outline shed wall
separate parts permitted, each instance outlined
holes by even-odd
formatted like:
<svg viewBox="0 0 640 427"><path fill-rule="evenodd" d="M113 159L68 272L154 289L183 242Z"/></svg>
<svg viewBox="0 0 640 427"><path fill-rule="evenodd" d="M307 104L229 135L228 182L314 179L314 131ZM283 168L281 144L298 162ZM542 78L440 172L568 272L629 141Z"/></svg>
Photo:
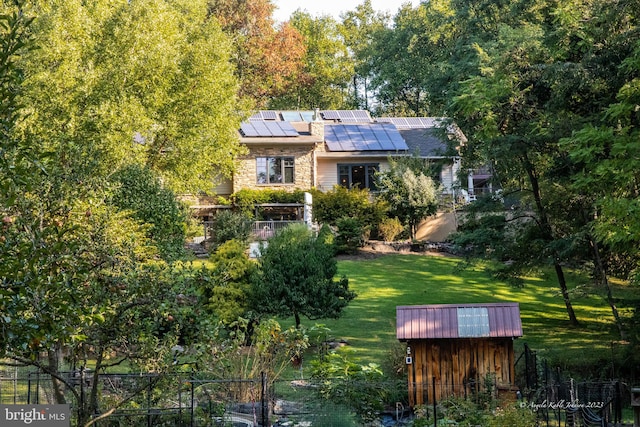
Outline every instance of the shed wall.
<svg viewBox="0 0 640 427"><path fill-rule="evenodd" d="M413 340L408 342L412 355L412 363L408 365L408 377L409 401L411 406L426 404L432 404L434 396L433 383L435 378L435 398L437 402L450 396L467 397L484 390L486 379L490 378L497 387L512 387L515 383L515 363L512 339L508 338L480 338L447 339Z"/></svg>

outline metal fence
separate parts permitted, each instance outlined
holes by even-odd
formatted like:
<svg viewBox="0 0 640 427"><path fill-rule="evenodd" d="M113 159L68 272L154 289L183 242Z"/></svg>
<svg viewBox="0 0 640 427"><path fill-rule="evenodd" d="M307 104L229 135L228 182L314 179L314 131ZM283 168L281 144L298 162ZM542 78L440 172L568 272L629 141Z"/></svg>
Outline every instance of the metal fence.
<svg viewBox="0 0 640 427"><path fill-rule="evenodd" d="M99 392L99 405L93 417L98 417L114 407L114 412L94 424L99 427L176 426L188 427L215 426L251 427L264 426L354 426L363 425L358 413L363 409L368 397L379 396L384 390L385 399L384 406L376 410L376 425L389 426L410 425L416 413L408 405L407 383L402 381L341 384L344 404L338 404L324 398L327 382L296 379L286 379L270 382L266 376L254 379L215 379L198 373L162 375L150 374L103 374L96 378L89 373L76 372L64 372L76 393L67 390L65 394L75 421L77 408L86 404L91 389L96 385ZM522 396L508 395L508 399L537 413L540 427L565 427L622 426L622 408L629 406L630 394L627 386L619 381L578 382L548 373L535 388L522 388ZM48 375L36 372L24 372L17 369L5 368L0 370L0 404L53 404L55 400L51 379ZM487 382L474 393L460 397L472 401L490 400L500 397L498 389ZM446 416L446 398L425 409L439 417ZM350 401L349 392L354 392L363 402ZM426 389L432 389L436 383L420 384Z"/></svg>
<svg viewBox="0 0 640 427"><path fill-rule="evenodd" d="M108 416L95 422L96 427L178 426L189 427L214 426L253 427L262 426L303 425L353 425L354 416L348 408L330 404L318 395L318 384L297 380L281 380L270 383L265 375L255 379L214 379L198 373L162 375L150 374L102 374L96 378L90 372L82 373L76 371L61 373L75 390L66 389L65 397L71 408L72 425L77 425L77 408L87 405L90 393L96 382L99 395L99 405L94 415L94 419L114 409ZM55 404L53 384L50 376L43 373L6 369L0 369L0 404ZM351 420L349 424L340 421L336 424L335 420Z"/></svg>
<svg viewBox="0 0 640 427"><path fill-rule="evenodd" d="M528 406L538 414L541 426L575 427L606 426L623 426L623 408L630 408L631 392L631 387L623 381L618 379L591 381L576 381L571 374L549 364L547 360L538 357L535 351L525 344L523 352L516 362L517 375L521 396Z"/></svg>

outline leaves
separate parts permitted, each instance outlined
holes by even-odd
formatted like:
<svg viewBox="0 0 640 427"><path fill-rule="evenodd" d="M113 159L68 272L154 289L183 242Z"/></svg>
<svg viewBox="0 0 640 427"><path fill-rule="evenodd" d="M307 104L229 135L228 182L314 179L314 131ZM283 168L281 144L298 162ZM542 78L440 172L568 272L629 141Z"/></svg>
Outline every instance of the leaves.
<svg viewBox="0 0 640 427"><path fill-rule="evenodd" d="M419 223L425 218L436 213L437 207L437 186L429 175L429 171L425 164L420 164L417 158L401 159L390 159L390 170L378 173L377 184L380 197L389 203L391 216L395 216L410 227L411 237L415 237Z"/></svg>
<svg viewBox="0 0 640 427"><path fill-rule="evenodd" d="M214 176L231 174L234 156L241 151L236 137L242 114L242 106L237 97L237 83L230 64L231 44L215 21L208 18L206 1L155 0L150 2L51 2L34 5L30 12L38 16L32 30L40 46L23 59L22 64L28 71L23 101L30 108L24 112L21 128L26 137L39 138L48 149L59 150L63 141L73 141L75 148L97 163L96 172L106 176L113 170L130 163L145 165L162 177L165 185L177 191L211 190Z"/></svg>
<svg viewBox="0 0 640 427"><path fill-rule="evenodd" d="M294 225L286 228L269 240L268 245L261 248L260 265L260 274L255 277L253 284L254 309L259 313L279 315L284 317L295 316L296 327L300 327L300 316L305 316L312 320L322 318L338 318L342 310L357 295L348 289L348 278L333 279L337 272L337 265L333 255L333 248L327 242L324 233L315 238L305 225Z"/></svg>

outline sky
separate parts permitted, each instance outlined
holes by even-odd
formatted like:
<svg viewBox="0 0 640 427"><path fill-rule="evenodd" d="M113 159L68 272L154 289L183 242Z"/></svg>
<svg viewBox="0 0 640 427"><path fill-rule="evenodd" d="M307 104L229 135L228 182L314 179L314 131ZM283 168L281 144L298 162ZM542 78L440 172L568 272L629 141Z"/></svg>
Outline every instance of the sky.
<svg viewBox="0 0 640 427"><path fill-rule="evenodd" d="M272 2L276 7L273 15L276 22L286 21L295 10L300 9L309 13L313 16L330 15L339 20L341 13L355 10L358 5L362 4L364 0L286 0L273 0ZM390 12L393 16L404 3L411 3L414 8L419 4L419 0L370 0L374 10L382 12Z"/></svg>

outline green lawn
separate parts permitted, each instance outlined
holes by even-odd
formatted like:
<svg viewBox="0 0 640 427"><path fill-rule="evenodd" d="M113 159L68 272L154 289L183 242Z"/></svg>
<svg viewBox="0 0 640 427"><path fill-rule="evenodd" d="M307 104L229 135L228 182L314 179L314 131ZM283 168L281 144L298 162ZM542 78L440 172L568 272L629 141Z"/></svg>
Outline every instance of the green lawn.
<svg viewBox="0 0 640 427"><path fill-rule="evenodd" d="M507 301L520 303L524 336L516 341L516 351L520 351L525 342L541 356L568 363L581 365L606 361L611 357L612 346L618 346L611 311L602 298L594 295L574 295L573 304L579 320L582 324L580 328L569 328L565 306L558 292L555 276L525 278L524 286L516 287L493 279L481 263L467 269L460 268L461 260L455 258L409 254L392 254L369 260L339 261L339 274L344 274L349 278L350 286L359 295L347 308L340 319L319 322L330 328L335 338L347 340L355 355L363 362L381 362L388 356L390 348L397 342L395 336L395 308L399 305L494 302ZM577 285L583 284L578 276L567 274L572 290ZM305 324L310 327L314 323L306 320Z"/></svg>

